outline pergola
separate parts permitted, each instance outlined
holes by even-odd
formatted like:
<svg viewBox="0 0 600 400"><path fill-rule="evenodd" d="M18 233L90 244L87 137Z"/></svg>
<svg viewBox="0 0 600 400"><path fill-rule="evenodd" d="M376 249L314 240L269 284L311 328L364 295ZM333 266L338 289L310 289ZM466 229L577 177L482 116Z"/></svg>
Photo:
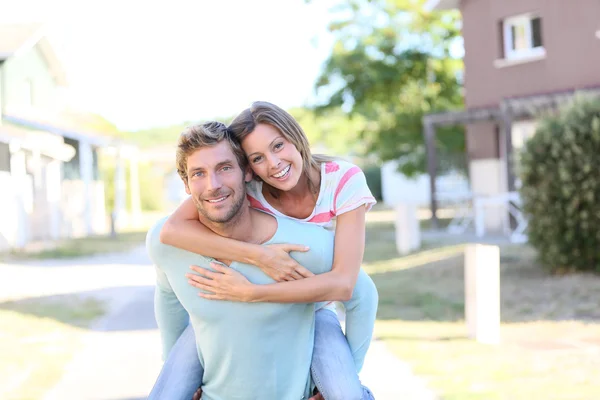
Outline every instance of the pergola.
<svg viewBox="0 0 600 400"><path fill-rule="evenodd" d="M423 117L424 134L426 143L428 173L430 177L430 184L432 223L433 228L438 228L438 220L437 216L438 202L436 190L436 183L438 160L435 143L436 135L436 128L440 126L459 125L488 121L496 122L500 127L500 157L506 160L508 192L515 191L515 178L512 161L513 151L511 131L513 121L540 116L542 113L555 110L570 100L576 94L580 93L595 96L600 96L600 87L592 87L578 90L573 89L565 91L528 96L508 98L503 99L498 106L471 109L430 114Z"/></svg>

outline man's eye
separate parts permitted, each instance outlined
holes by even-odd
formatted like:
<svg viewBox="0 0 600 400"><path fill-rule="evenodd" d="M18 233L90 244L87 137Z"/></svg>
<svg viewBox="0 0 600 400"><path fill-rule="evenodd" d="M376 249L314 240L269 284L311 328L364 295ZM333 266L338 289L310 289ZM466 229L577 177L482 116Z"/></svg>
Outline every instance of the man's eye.
<svg viewBox="0 0 600 400"><path fill-rule="evenodd" d="M226 166L221 169L224 171L228 171L232 169L232 167L228 166Z"/></svg>
<svg viewBox="0 0 600 400"><path fill-rule="evenodd" d="M205 173L198 171L200 172L196 172L192 175L195 177L201 176Z"/></svg>

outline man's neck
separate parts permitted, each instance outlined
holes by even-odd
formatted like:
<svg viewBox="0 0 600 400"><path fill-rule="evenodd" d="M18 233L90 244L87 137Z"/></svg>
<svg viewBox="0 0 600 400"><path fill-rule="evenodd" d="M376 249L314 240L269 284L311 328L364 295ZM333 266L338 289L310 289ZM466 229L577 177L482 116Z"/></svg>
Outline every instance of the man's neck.
<svg viewBox="0 0 600 400"><path fill-rule="evenodd" d="M268 229L268 225L265 227L265 217L270 218L275 218L250 208L249 206L244 206L236 216L226 223L215 223L206 219L200 214L200 220L204 225L217 234L221 236L249 243L262 244L271 238L275 232L277 224L274 229Z"/></svg>

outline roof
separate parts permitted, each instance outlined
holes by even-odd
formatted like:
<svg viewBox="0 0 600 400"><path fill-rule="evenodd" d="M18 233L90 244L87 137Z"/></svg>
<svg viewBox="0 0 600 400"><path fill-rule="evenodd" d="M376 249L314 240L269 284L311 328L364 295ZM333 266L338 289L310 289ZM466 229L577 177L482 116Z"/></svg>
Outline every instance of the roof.
<svg viewBox="0 0 600 400"><path fill-rule="evenodd" d="M438 10L449 10L459 8L460 4L460 0L428 0L424 6L425 10L429 11Z"/></svg>
<svg viewBox="0 0 600 400"><path fill-rule="evenodd" d="M37 45L38 48L42 55L47 61L50 71L58 85L63 86L67 85L66 73L47 38L44 24L40 23L22 23L20 24L0 24L0 62L5 60L13 56L19 52L27 50Z"/></svg>
<svg viewBox="0 0 600 400"><path fill-rule="evenodd" d="M30 23L26 24L0 24L0 60L4 60L11 56L23 47L32 46L41 39L43 24L39 23Z"/></svg>
<svg viewBox="0 0 600 400"><path fill-rule="evenodd" d="M99 147L110 146L121 141L118 138L107 136L91 130L86 129L82 131L81 127L75 126L72 121L59 118L41 118L39 115L32 119L27 116L19 116L2 114L2 120L26 129L46 132L74 140L86 142Z"/></svg>
<svg viewBox="0 0 600 400"><path fill-rule="evenodd" d="M22 148L32 151L38 151L42 154L52 158L67 162L72 159L75 154L75 149L71 146L65 143L63 138L47 132L32 130L4 122L0 127L0 142L12 144L13 143Z"/></svg>

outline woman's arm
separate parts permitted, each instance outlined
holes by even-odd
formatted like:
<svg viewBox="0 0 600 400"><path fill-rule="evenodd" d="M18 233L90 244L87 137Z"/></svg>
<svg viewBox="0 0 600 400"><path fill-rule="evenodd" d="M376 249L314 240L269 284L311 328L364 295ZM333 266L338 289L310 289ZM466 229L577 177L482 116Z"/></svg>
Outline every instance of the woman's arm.
<svg viewBox="0 0 600 400"><path fill-rule="evenodd" d="M351 299L360 268L364 251L365 239L365 207L361 207L338 216L336 228L333 266L331 271L304 279L267 285L255 285L250 283L241 275L227 268L213 266L218 272L214 273L199 267L191 268L205 277L193 274L187 275L193 285L213 294L199 293L200 296L210 299L255 302L302 303L326 301L346 301Z"/></svg>
<svg viewBox="0 0 600 400"><path fill-rule="evenodd" d="M310 271L304 268L288 255L289 251L307 251L306 246L287 244L264 246L257 245L223 237L213 232L199 221L198 211L191 197L183 202L167 220L160 231L160 242L185 250L224 261L224 262L232 260L257 266L273 279L277 281L300 279L314 275Z"/></svg>
<svg viewBox="0 0 600 400"><path fill-rule="evenodd" d="M291 282L285 282L268 285L258 285L254 289L253 302L308 302L331 301L346 301L351 299L363 258L365 242L365 219L366 207L362 206L354 210L343 214L337 217L334 246L334 258L331 272L320 274L309 278Z"/></svg>

